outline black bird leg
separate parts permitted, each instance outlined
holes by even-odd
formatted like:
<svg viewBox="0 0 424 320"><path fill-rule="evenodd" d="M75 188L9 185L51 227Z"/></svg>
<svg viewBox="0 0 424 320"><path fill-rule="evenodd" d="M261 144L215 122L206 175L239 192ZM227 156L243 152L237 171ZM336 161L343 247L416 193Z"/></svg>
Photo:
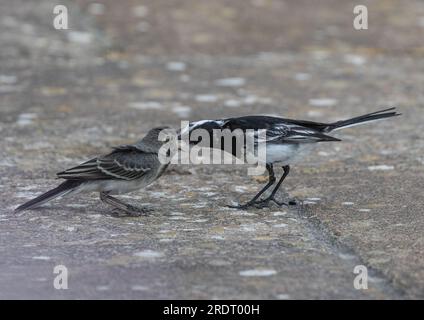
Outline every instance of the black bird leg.
<svg viewBox="0 0 424 320"><path fill-rule="evenodd" d="M231 208L244 209L256 204L263 202L261 201L257 201L258 198L270 187L274 184L276 180L272 164L266 164L266 168L269 174L269 181L251 200L244 204L235 205L235 206L230 205L229 207Z"/></svg>
<svg viewBox="0 0 424 320"><path fill-rule="evenodd" d="M100 192L100 200L114 207L113 213L120 216L123 213L128 216L132 216L136 217L145 214L150 210L146 208L140 208L126 203L118 199L113 197L107 193L105 192Z"/></svg>
<svg viewBox="0 0 424 320"><path fill-rule="evenodd" d="M271 201L275 202L278 206L293 204L293 200L289 201L289 203L281 202L275 199L275 195L278 190L285 179L289 173L290 169L291 168L287 165L286 164L283 168L284 172L282 176L275 187L270 195L266 198L262 200L258 203L261 207L265 207Z"/></svg>

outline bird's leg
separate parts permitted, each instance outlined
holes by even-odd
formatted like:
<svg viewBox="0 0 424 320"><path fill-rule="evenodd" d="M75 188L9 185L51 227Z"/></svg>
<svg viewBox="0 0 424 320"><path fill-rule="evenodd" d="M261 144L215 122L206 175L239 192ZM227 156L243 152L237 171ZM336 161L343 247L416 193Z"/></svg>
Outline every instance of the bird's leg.
<svg viewBox="0 0 424 320"><path fill-rule="evenodd" d="M251 200L244 204L241 204L233 206L228 206L231 208L244 209L249 207L258 203L257 199L270 187L274 184L276 180L272 164L266 164L266 168L268 172L269 176L269 178L268 182ZM259 201L259 203L261 202L263 201Z"/></svg>
<svg viewBox="0 0 424 320"><path fill-rule="evenodd" d="M275 199L275 195L278 190L285 179L289 173L290 169L291 168L287 165L285 166L283 166L284 173L271 193L268 197L260 201L261 208L262 207L266 206L270 201L276 202L275 203L280 206L284 205L288 205L297 204L294 202L293 204L293 200L289 201L289 203L281 202Z"/></svg>
<svg viewBox="0 0 424 320"><path fill-rule="evenodd" d="M126 203L104 192L100 192L100 200L110 205L114 208L113 212L119 215L123 213L128 216L139 216L147 213L149 210L145 208L140 208Z"/></svg>

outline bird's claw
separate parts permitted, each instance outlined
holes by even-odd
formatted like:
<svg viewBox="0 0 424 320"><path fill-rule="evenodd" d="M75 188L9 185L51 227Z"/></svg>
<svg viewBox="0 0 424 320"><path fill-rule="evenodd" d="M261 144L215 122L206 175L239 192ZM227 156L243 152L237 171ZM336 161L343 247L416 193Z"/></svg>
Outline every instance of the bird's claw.
<svg viewBox="0 0 424 320"><path fill-rule="evenodd" d="M273 202L277 205L281 207L282 206L288 206L288 203L282 202L281 202L277 200L273 197L268 197L270 198L267 198L257 202L258 203L254 204L256 208L262 209L263 208L267 208L269 207L271 202Z"/></svg>
<svg viewBox="0 0 424 320"><path fill-rule="evenodd" d="M298 203L295 199L291 199L287 202L281 201L279 201L273 197L269 197L264 199L263 199L252 202L248 202L244 204L230 205L227 206L230 208L237 209L241 209L241 210L253 207L260 209L267 208L270 206L270 202L274 202L277 205L281 207L282 206L294 206L298 204Z"/></svg>

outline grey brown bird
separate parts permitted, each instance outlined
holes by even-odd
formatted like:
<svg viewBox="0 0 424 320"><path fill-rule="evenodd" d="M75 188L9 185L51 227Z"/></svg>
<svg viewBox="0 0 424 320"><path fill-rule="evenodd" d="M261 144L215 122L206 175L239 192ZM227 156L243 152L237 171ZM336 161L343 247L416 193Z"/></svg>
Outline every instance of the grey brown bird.
<svg viewBox="0 0 424 320"><path fill-rule="evenodd" d="M57 174L58 178L65 179L65 181L55 188L31 200L16 208L15 212L31 209L39 206L51 200L61 196L90 192L99 192L102 201L114 207L114 213L123 213L127 215L136 216L145 213L147 209L137 207L127 204L112 196L134 191L147 186L160 177L169 164L162 164L159 160L158 153L160 148L167 141L158 141L159 133L168 127L158 127L149 131L147 135L135 144L123 145L113 148L112 152L94 158L77 166L64 171Z"/></svg>
<svg viewBox="0 0 424 320"><path fill-rule="evenodd" d="M342 141L327 134L337 130L392 117L401 115L395 111L395 107L347 119L329 123L314 122L305 120L299 120L268 116L255 115L213 120L203 120L192 122L182 131L190 135L198 129L204 129L213 137L213 130L231 130L229 131L241 130L246 135L247 130L266 130L266 136L263 141L255 137L255 149L260 142L265 143L266 151L265 159L266 169L268 172L268 183L249 201L245 203L230 207L245 209L252 206L261 207L266 207L271 201L279 205L287 205L287 203L278 201L275 196L282 183L289 173L290 166L293 162L303 158L306 152L310 150L312 146L319 142L323 142ZM283 167L284 173L278 181L275 176L274 169L275 165ZM276 184L269 196L260 199L262 195L275 184ZM232 145L232 150L224 150L236 156L237 149ZM211 138L211 142L215 139Z"/></svg>

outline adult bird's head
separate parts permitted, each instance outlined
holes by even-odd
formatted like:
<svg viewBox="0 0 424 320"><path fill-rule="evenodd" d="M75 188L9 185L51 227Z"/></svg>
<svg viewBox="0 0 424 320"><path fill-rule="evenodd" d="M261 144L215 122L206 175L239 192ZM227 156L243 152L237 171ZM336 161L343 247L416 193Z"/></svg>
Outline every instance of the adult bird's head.
<svg viewBox="0 0 424 320"><path fill-rule="evenodd" d="M186 127L181 130L178 136L178 140L186 140L187 144L194 145L198 144L202 142L202 138L206 135L209 137L208 141L212 141L213 134L213 130L222 130L222 127L225 121L221 120L200 120L202 121L191 122Z"/></svg>

